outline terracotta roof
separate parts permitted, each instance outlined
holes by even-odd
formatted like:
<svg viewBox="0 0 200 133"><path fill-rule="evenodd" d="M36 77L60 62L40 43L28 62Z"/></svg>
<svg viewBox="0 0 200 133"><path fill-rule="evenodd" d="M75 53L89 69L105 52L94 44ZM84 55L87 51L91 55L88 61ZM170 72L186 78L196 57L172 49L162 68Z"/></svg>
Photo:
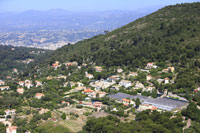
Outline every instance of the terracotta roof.
<svg viewBox="0 0 200 133"><path fill-rule="evenodd" d="M10 109L12 110L8 109L4 111L7 112L11 112L11 111L15 112L17 110L15 109Z"/></svg>
<svg viewBox="0 0 200 133"><path fill-rule="evenodd" d="M123 99L122 100L122 101L129 102L130 102L130 100L125 98Z"/></svg>
<svg viewBox="0 0 200 133"><path fill-rule="evenodd" d="M89 88L87 89L85 89L84 92L87 93L92 93L94 91Z"/></svg>
<svg viewBox="0 0 200 133"><path fill-rule="evenodd" d="M153 105L151 110L157 110L157 107L154 106Z"/></svg>
<svg viewBox="0 0 200 133"><path fill-rule="evenodd" d="M7 127L7 130L10 132L12 132L17 129L17 126L9 126L11 127Z"/></svg>
<svg viewBox="0 0 200 133"><path fill-rule="evenodd" d="M45 95L42 93L36 93L36 97L40 97Z"/></svg>
<svg viewBox="0 0 200 133"><path fill-rule="evenodd" d="M0 88L9 88L9 86L1 86Z"/></svg>

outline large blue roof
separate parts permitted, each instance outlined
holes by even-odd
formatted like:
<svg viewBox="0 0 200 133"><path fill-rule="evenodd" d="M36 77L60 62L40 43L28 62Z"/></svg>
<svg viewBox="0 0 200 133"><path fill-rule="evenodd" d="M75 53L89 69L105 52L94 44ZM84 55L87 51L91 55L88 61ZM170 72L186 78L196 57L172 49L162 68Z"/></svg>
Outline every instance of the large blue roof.
<svg viewBox="0 0 200 133"><path fill-rule="evenodd" d="M154 106L163 110L167 110L168 111L178 108L180 108L188 104L188 102L186 101L176 100L168 98L163 98L159 97L154 99L154 98L138 95L131 95L123 93L119 93L121 92L111 95L108 95L108 97L112 99L121 101L124 98L136 99L135 100L138 98L140 99L141 103L146 104L150 104Z"/></svg>

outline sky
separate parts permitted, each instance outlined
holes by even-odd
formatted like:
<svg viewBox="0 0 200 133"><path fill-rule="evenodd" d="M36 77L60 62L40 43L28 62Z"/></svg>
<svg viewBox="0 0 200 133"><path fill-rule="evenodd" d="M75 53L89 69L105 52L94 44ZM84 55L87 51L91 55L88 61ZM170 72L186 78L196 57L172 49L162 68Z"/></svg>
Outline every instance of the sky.
<svg viewBox="0 0 200 133"><path fill-rule="evenodd" d="M16 11L35 10L42 10L59 9L63 9L71 11L96 11L115 10L134 10L151 7L160 7L168 5L172 5L178 3L183 3L200 2L200 0L0 0L0 12Z"/></svg>

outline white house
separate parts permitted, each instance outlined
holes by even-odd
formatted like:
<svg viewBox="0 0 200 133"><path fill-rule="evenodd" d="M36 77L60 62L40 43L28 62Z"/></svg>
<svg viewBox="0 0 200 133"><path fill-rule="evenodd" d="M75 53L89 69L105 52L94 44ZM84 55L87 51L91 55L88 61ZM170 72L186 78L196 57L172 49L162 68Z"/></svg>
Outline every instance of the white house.
<svg viewBox="0 0 200 133"><path fill-rule="evenodd" d="M134 90L135 89L145 89L144 85L140 82L138 80L135 84Z"/></svg>
<svg viewBox="0 0 200 133"><path fill-rule="evenodd" d="M105 80L97 80L99 81L91 82L90 85L91 86L95 88L95 90L105 89L113 85L114 84L116 83L114 82L109 82Z"/></svg>
<svg viewBox="0 0 200 133"><path fill-rule="evenodd" d="M21 86L24 86L25 84L25 82L23 81L19 81L19 83L17 83Z"/></svg>
<svg viewBox="0 0 200 133"><path fill-rule="evenodd" d="M146 80L148 81L152 80L152 76L151 75L147 75Z"/></svg>
<svg viewBox="0 0 200 133"><path fill-rule="evenodd" d="M120 76L118 75L113 75L109 77L108 76L107 81L113 82L117 82L116 81L120 80Z"/></svg>
<svg viewBox="0 0 200 133"><path fill-rule="evenodd" d="M10 126L6 128L6 133L17 133L17 126Z"/></svg>
<svg viewBox="0 0 200 133"><path fill-rule="evenodd" d="M43 85L42 82L38 81L35 81L36 87L41 87Z"/></svg>
<svg viewBox="0 0 200 133"><path fill-rule="evenodd" d="M146 68L148 69L157 68L157 66L152 62L149 63L148 62Z"/></svg>
<svg viewBox="0 0 200 133"><path fill-rule="evenodd" d="M124 70L120 68L118 69L117 70L118 73L122 73L123 71Z"/></svg>
<svg viewBox="0 0 200 133"><path fill-rule="evenodd" d="M130 105L132 105L130 104L135 105L135 102L129 99L127 99L125 98L120 101L126 106Z"/></svg>
<svg viewBox="0 0 200 133"><path fill-rule="evenodd" d="M160 84L165 80L163 79L157 79L157 82Z"/></svg>
<svg viewBox="0 0 200 133"><path fill-rule="evenodd" d="M174 72L175 70L175 68L173 67L168 67L169 72Z"/></svg>
<svg viewBox="0 0 200 133"><path fill-rule="evenodd" d="M138 109L139 111L150 110L157 110L157 107L155 107L149 104L141 104Z"/></svg>
<svg viewBox="0 0 200 133"><path fill-rule="evenodd" d="M25 83L25 87L29 89L34 86L32 85L34 84L29 83Z"/></svg>
<svg viewBox="0 0 200 133"><path fill-rule="evenodd" d="M8 115L12 116L16 114L16 109L10 109L12 110L8 109L6 110L5 111L5 117L10 116Z"/></svg>
<svg viewBox="0 0 200 133"><path fill-rule="evenodd" d="M125 80L121 80L119 83L119 85L124 87L127 88L131 86L132 86L132 85L131 81Z"/></svg>
<svg viewBox="0 0 200 133"><path fill-rule="evenodd" d="M102 72L103 70L104 69L100 66L96 66L93 68L97 71L95 72Z"/></svg>
<svg viewBox="0 0 200 133"><path fill-rule="evenodd" d="M38 99L40 99L44 96L46 96L42 93L36 93L35 97Z"/></svg>
<svg viewBox="0 0 200 133"><path fill-rule="evenodd" d="M9 90L11 88L8 86L1 86L0 89L1 91L5 90Z"/></svg>
<svg viewBox="0 0 200 133"><path fill-rule="evenodd" d="M138 73L136 72L130 72L128 76L129 77L134 77L138 75Z"/></svg>
<svg viewBox="0 0 200 133"><path fill-rule="evenodd" d="M91 74L88 74L88 72L85 72L85 77L89 79L91 79L95 77Z"/></svg>
<svg viewBox="0 0 200 133"><path fill-rule="evenodd" d="M29 89L32 87L33 87L33 85L31 81L29 80L25 80L25 87Z"/></svg>
<svg viewBox="0 0 200 133"><path fill-rule="evenodd" d="M165 84L168 84L169 82L169 78L165 78L164 81Z"/></svg>
<svg viewBox="0 0 200 133"><path fill-rule="evenodd" d="M17 91L19 94L23 94L24 92L24 88L18 88Z"/></svg>
<svg viewBox="0 0 200 133"><path fill-rule="evenodd" d="M99 95L99 99L100 98L104 97L107 93L105 92L99 91L95 92Z"/></svg>
<svg viewBox="0 0 200 133"><path fill-rule="evenodd" d="M0 86L5 85L5 82L1 80L0 81Z"/></svg>

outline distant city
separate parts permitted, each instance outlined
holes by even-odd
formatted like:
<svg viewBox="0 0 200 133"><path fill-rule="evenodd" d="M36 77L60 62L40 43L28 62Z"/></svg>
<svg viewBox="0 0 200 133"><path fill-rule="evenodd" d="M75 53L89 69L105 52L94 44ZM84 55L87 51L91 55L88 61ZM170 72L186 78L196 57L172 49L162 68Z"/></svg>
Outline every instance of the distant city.
<svg viewBox="0 0 200 133"><path fill-rule="evenodd" d="M54 50L70 43L71 44L73 44L81 40L93 37L94 36L103 33L102 31L94 30L72 31L74 30L68 31L70 30L40 30L38 31L33 31L35 32L27 31L9 32L0 32L0 45L4 45L21 46L38 48L45 49Z"/></svg>
<svg viewBox="0 0 200 133"><path fill-rule="evenodd" d="M64 10L58 9L46 11L36 11L32 10L19 13L0 13L0 45L6 45L21 46L38 48L54 50L68 44L68 43L73 44L81 40L90 38L97 35L104 33L104 31L111 31L117 28L127 24L131 22L136 19L146 15L152 12L152 10L136 12L137 11L126 11L116 10L112 11L92 12L72 12Z"/></svg>

